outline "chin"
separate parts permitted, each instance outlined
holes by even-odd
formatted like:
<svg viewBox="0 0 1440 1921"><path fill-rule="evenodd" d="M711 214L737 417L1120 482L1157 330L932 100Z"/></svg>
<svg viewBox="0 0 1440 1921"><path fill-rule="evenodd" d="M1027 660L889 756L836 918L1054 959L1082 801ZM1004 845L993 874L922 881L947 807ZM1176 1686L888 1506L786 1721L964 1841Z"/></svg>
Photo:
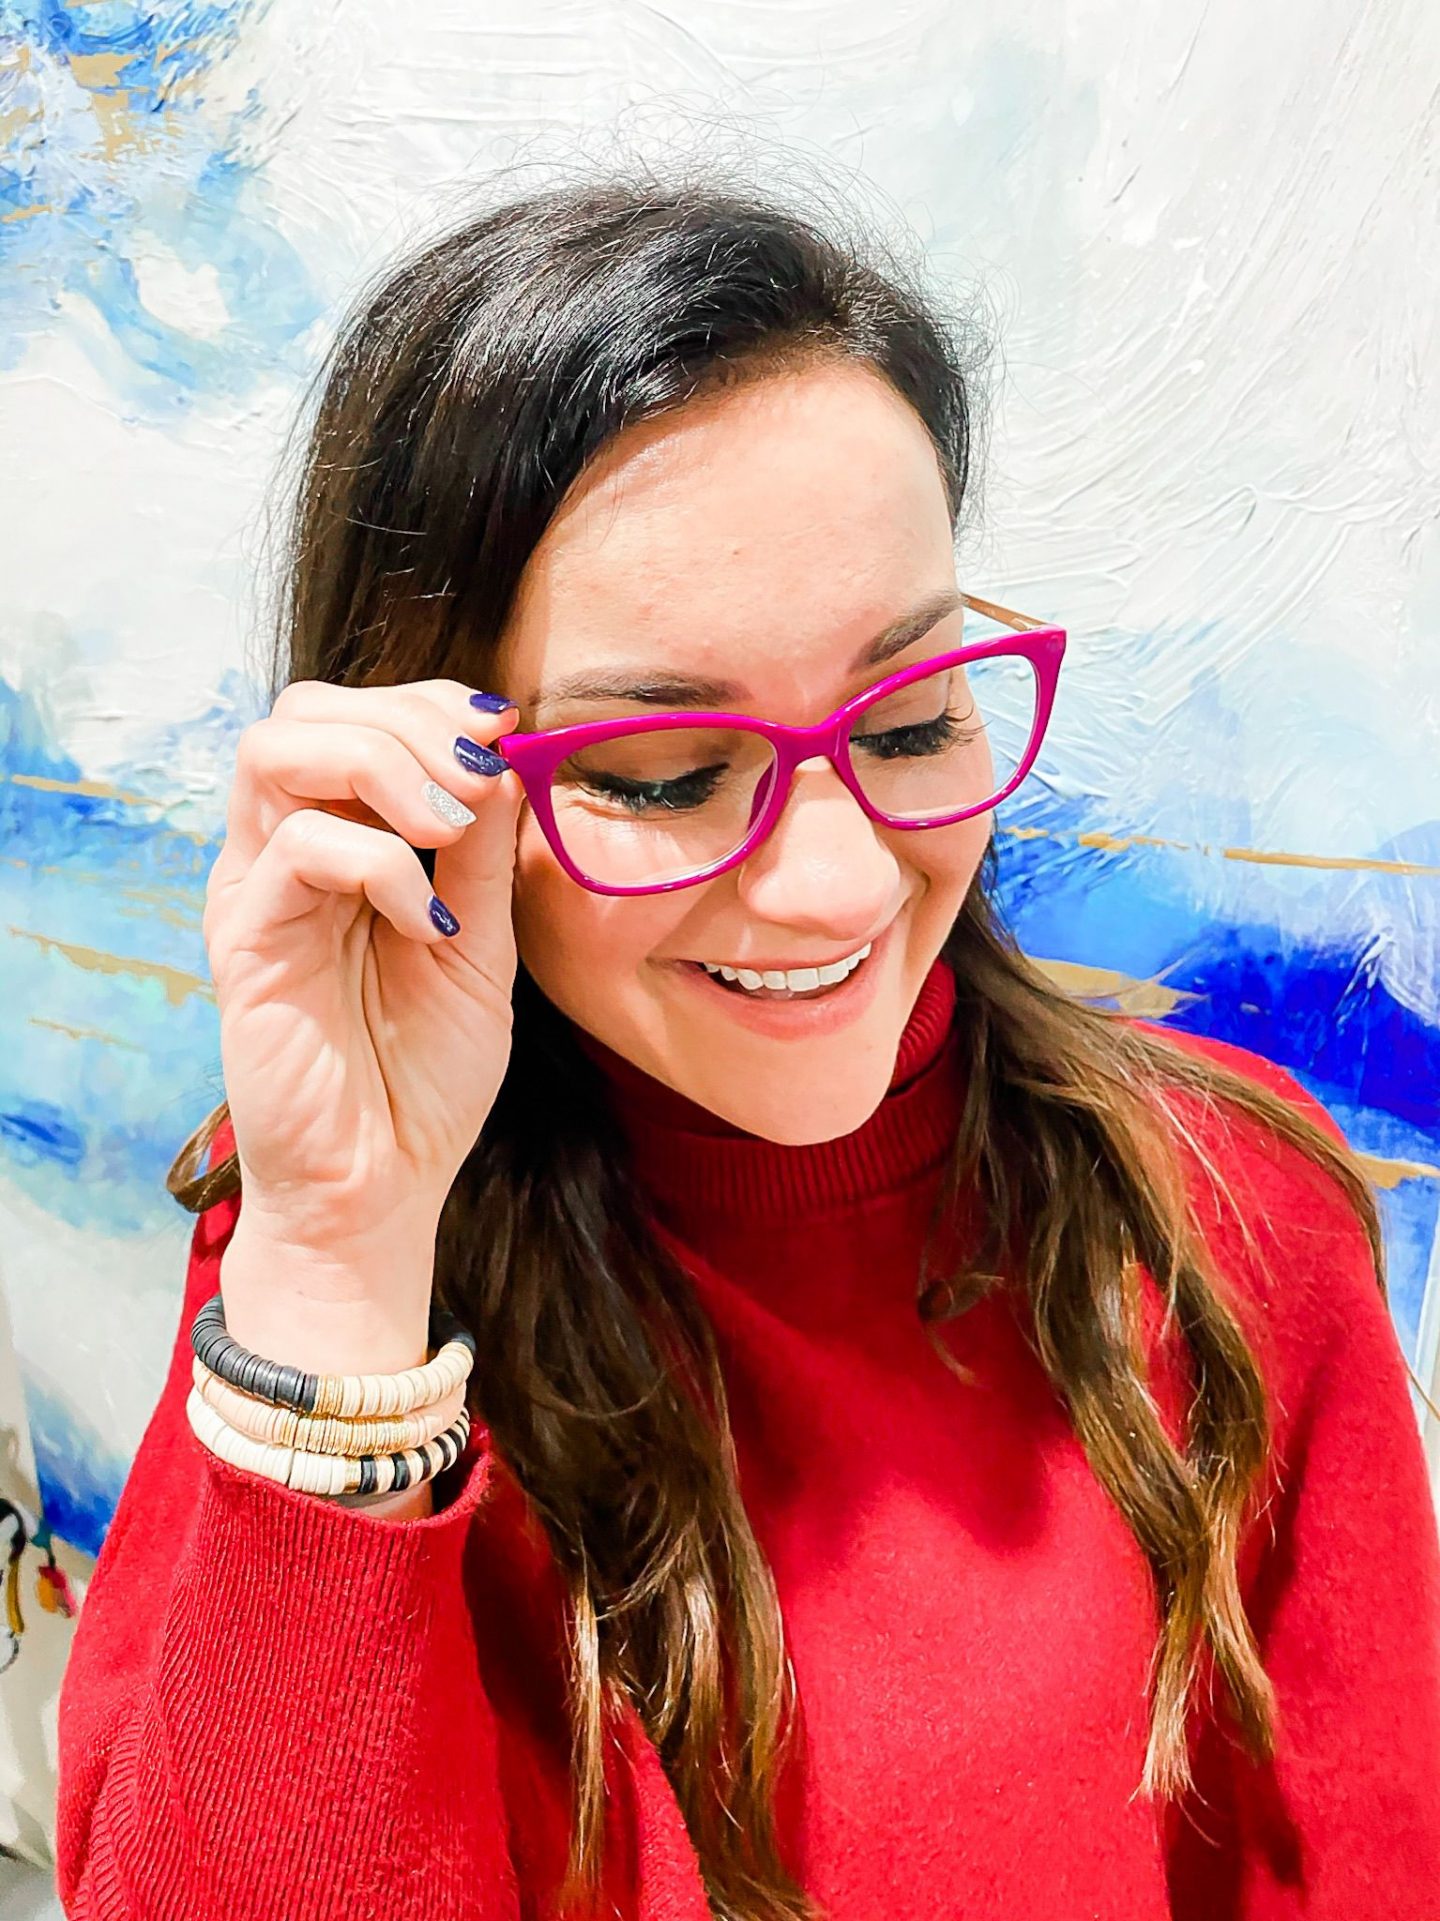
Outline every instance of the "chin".
<svg viewBox="0 0 1440 1921"><path fill-rule="evenodd" d="M871 1086L855 1085L838 1093L833 1084L820 1085L811 1090L768 1098L757 1098L754 1088L711 1088L679 1090L718 1117L759 1138L784 1146L811 1146L842 1138L856 1131L873 1115L887 1093L889 1075L880 1075Z"/></svg>

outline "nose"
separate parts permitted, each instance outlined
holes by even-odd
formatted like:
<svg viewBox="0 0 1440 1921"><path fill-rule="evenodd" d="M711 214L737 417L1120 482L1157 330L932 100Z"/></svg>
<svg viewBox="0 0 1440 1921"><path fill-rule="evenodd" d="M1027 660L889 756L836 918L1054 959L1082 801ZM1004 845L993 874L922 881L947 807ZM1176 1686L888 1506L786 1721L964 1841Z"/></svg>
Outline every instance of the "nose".
<svg viewBox="0 0 1440 1921"><path fill-rule="evenodd" d="M824 935L838 943L866 939L889 921L900 892L900 862L827 759L813 759L797 767L783 812L771 833L738 868L738 888L747 910L759 919Z"/></svg>

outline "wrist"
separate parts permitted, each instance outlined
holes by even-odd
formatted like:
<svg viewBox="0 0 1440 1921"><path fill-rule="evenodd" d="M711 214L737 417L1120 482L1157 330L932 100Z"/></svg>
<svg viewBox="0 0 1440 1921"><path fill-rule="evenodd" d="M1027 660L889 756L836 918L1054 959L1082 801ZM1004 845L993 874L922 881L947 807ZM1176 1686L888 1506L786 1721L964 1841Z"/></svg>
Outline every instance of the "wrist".
<svg viewBox="0 0 1440 1921"><path fill-rule="evenodd" d="M228 1331L241 1345L262 1356L315 1372L351 1374L393 1373L417 1366L426 1360L433 1279L434 1224L397 1237L390 1233L321 1246L302 1242L264 1218L248 1217L244 1204L221 1259L219 1283Z"/></svg>
<svg viewBox="0 0 1440 1921"><path fill-rule="evenodd" d="M361 1275L432 1263L441 1205L414 1204L388 1210L379 1218L335 1211L330 1205L308 1205L303 1196L288 1202L244 1185L233 1237L281 1254L288 1262L320 1278L329 1275L342 1285L347 1274Z"/></svg>

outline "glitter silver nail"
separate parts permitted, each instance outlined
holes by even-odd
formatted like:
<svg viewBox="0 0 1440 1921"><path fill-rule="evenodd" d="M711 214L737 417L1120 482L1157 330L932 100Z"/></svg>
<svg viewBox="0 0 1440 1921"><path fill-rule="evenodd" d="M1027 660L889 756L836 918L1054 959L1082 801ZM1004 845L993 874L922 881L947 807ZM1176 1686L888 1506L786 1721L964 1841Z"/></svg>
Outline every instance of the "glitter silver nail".
<svg viewBox="0 0 1440 1921"><path fill-rule="evenodd" d="M473 823L477 817L469 808L437 783L431 780L426 782L423 791L425 801L435 815L444 823L453 827L464 827Z"/></svg>

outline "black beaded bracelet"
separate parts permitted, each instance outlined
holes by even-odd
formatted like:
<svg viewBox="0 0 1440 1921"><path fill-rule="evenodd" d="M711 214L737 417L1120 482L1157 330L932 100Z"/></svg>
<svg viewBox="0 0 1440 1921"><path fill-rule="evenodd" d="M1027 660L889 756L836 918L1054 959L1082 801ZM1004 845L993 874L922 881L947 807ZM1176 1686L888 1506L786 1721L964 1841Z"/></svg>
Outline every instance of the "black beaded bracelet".
<svg viewBox="0 0 1440 1921"><path fill-rule="evenodd" d="M190 1332L192 1350L203 1365L222 1380L256 1398L306 1414L316 1413L324 1384L334 1384L345 1377L318 1374L252 1354L231 1337L226 1328L222 1295L219 1291L197 1311ZM455 1341L465 1348L473 1361L477 1351L474 1336L450 1311L432 1300L429 1319L428 1342L434 1352Z"/></svg>
<svg viewBox="0 0 1440 1921"><path fill-rule="evenodd" d="M404 1452L393 1452L386 1456L372 1453L358 1457L360 1471L358 1488L352 1491L357 1498L380 1492L397 1492L419 1485L447 1471L463 1453L470 1426L468 1411L463 1411L455 1423L425 1446L426 1459L431 1448L441 1457L432 1474L422 1470L413 1476L409 1460ZM381 1490L378 1485L379 1462L387 1457L393 1465L393 1475L389 1488ZM422 1452L417 1448L410 1453Z"/></svg>

